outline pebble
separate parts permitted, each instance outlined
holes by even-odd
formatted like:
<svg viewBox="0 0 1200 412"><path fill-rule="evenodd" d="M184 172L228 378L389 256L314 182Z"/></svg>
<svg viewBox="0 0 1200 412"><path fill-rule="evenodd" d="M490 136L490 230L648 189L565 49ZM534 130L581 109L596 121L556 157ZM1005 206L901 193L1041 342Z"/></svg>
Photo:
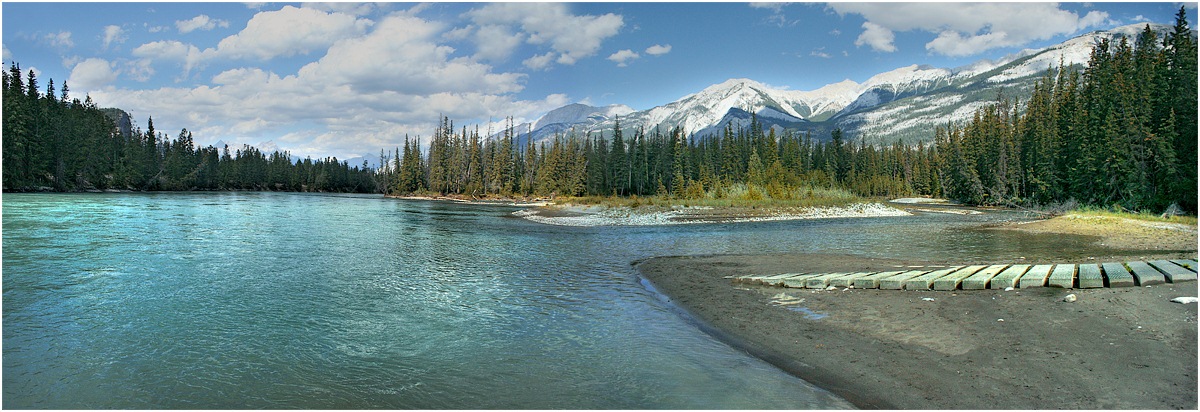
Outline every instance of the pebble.
<svg viewBox="0 0 1200 412"><path fill-rule="evenodd" d="M1069 303L1077 301L1077 296L1074 294L1067 294L1063 299L1064 302L1068 302Z"/></svg>

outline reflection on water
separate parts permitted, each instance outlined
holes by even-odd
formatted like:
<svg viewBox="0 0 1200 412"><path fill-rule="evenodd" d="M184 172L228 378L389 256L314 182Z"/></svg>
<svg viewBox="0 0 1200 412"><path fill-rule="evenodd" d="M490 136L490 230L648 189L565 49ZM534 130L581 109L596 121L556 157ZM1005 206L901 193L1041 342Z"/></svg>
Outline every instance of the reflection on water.
<svg viewBox="0 0 1200 412"><path fill-rule="evenodd" d="M258 193L165 194L9 194L3 198L3 406L7 408L413 408L796 409L849 407L845 402L715 340L682 319L639 282L630 262L651 256L723 253L827 252L922 259L1068 258L1090 240L961 228L1014 217L1009 215L944 216L646 227L563 228L511 218L513 208L385 199L377 197Z"/></svg>
<svg viewBox="0 0 1200 412"><path fill-rule="evenodd" d="M4 196L4 355L4 408L485 408L844 408L849 404L702 334L639 285L629 261L671 248L673 234L656 230L571 230L506 218L514 209L385 199L262 193L168 194L20 194Z"/></svg>

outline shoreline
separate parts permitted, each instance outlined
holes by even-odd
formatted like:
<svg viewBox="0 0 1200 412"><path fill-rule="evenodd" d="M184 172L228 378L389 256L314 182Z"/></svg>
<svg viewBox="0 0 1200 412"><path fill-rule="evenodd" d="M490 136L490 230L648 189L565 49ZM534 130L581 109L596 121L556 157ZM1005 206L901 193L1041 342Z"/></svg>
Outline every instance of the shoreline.
<svg viewBox="0 0 1200 412"><path fill-rule="evenodd" d="M535 222L553 225L583 227L608 226L643 226L716 223L733 223L835 218L911 216L910 212L878 202L870 202L840 206L764 209L693 207L676 206L668 208L639 208L574 205L556 205L516 211L513 215Z"/></svg>
<svg viewBox="0 0 1200 412"><path fill-rule="evenodd" d="M1172 298L1198 296L1196 281L1140 287L1088 289L1032 288L1010 290L926 291L859 289L811 290L733 283L730 276L798 272L822 273L897 270L924 266L996 263L1004 262L951 262L878 258L826 253L792 253L769 255L740 254L654 257L633 263L645 285L704 332L841 397L862 409L1197 409L1197 305L1170 302ZM1195 227L1163 227L1132 221L1100 227L1107 237L1092 236L1112 254L1143 260L1166 258L1196 258ZM1058 218L979 229L1029 231L1032 227L1045 236L1098 230L1085 220ZM1077 301L1064 302L1066 294L1076 294Z"/></svg>
<svg viewBox="0 0 1200 412"><path fill-rule="evenodd" d="M407 200L419 200L426 201L447 202L477 205L496 205L522 207L530 207L537 208L550 206L551 202L540 199L535 199L531 201L519 200L510 198L488 199L469 199L457 197L441 196L410 196L386 195L383 197L388 198Z"/></svg>
<svg viewBox="0 0 1200 412"><path fill-rule="evenodd" d="M640 276L703 331L841 397L864 409L1196 409L1197 305L1169 302L1173 297L1196 295L1196 282L1127 288L1083 289L1039 288L1009 291L970 291L810 290L733 284L725 276L802 265L830 270L880 270L926 263L843 255L795 254L780 256L734 255L651 258L636 264ZM1061 301L1068 292L1079 296L1073 304ZM799 300L798 304L779 303L784 300Z"/></svg>

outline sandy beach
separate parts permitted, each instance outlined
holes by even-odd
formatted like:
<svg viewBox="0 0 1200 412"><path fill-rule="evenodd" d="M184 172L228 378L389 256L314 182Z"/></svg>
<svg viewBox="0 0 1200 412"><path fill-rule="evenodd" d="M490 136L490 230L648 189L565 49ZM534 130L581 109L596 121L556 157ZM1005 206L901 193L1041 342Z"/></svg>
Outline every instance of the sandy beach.
<svg viewBox="0 0 1200 412"><path fill-rule="evenodd" d="M974 291L814 290L745 285L732 282L728 277L758 273L869 271L937 264L962 264L967 262L910 261L821 254L660 257L636 263L640 273L701 329L867 409L1197 409L1197 305L1170 302L1173 297L1197 296L1197 282L1124 288L1082 289L1042 288ZM1125 237L1125 245L1139 248L1130 258L1195 258L1195 230L1175 233L1152 248L1138 237ZM1021 227L1046 229L1057 222ZM1069 303L1062 299L1071 292L1079 299Z"/></svg>

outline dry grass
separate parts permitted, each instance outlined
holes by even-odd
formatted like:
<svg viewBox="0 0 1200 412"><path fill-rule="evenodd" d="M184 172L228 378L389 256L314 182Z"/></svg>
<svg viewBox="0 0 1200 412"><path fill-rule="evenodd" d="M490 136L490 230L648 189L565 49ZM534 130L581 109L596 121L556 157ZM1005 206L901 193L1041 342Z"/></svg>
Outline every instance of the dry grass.
<svg viewBox="0 0 1200 412"><path fill-rule="evenodd" d="M785 188L775 187L765 188L758 185L737 184L705 191L703 196L688 198L680 198L668 196L632 196L626 197L604 196L560 197L555 199L555 204L597 205L609 207L650 208L669 209L676 206L747 209L795 209L817 207L842 206L870 201L844 190L815 187Z"/></svg>

